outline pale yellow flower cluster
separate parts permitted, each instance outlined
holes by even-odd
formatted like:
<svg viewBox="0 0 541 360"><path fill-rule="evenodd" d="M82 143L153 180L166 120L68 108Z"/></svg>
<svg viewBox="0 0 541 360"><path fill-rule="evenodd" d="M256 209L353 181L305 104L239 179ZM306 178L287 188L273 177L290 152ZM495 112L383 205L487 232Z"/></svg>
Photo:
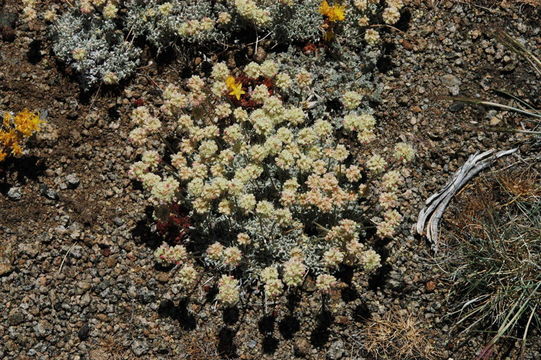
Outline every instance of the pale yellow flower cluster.
<svg viewBox="0 0 541 360"><path fill-rule="evenodd" d="M155 250L154 255L157 260L162 263L167 265L170 264L180 264L186 261L188 257L187 251L185 247L181 245L170 246L165 243L159 247Z"/></svg>
<svg viewBox="0 0 541 360"><path fill-rule="evenodd" d="M376 30L372 29L367 29L365 33L364 39L369 45L373 45L377 44L380 40L380 36L378 32Z"/></svg>
<svg viewBox="0 0 541 360"><path fill-rule="evenodd" d="M283 290L283 284L279 277L278 271L275 266L271 266L262 270L260 274L260 278L264 286L266 296L270 298L275 298L282 294Z"/></svg>
<svg viewBox="0 0 541 360"><path fill-rule="evenodd" d="M37 0L22 0L22 5L23 3L24 7L22 11L22 19L26 22L30 22L36 19L37 18L37 14L36 7Z"/></svg>
<svg viewBox="0 0 541 360"><path fill-rule="evenodd" d="M380 2L379 0L353 0L353 5L361 14L357 20L357 24L361 27L368 27L370 24L370 20L369 15L375 13ZM400 10L404 5L402 0L387 0L381 15L384 22L389 25L395 25L399 20L401 15ZM380 42L380 35L378 31L369 27L365 32L364 39L369 45L374 45Z"/></svg>
<svg viewBox="0 0 541 360"><path fill-rule="evenodd" d="M108 72L103 75L103 82L108 85L113 85L118 83L119 82L119 78L117 74L114 72Z"/></svg>
<svg viewBox="0 0 541 360"><path fill-rule="evenodd" d="M370 114L365 113L361 114L357 114L356 112L352 112L344 116L343 125L346 130L354 132L357 132L357 138L361 143L366 144L372 141L375 137L374 130L376 122L374 117Z"/></svg>
<svg viewBox="0 0 541 360"><path fill-rule="evenodd" d="M393 237L395 233L396 229L402 220L402 216L395 210L387 210L384 214L384 220L377 224L377 234L382 237Z"/></svg>
<svg viewBox="0 0 541 360"><path fill-rule="evenodd" d="M382 14L382 15L384 22L390 25L396 24L400 18L400 10L404 5L403 0L386 0L387 6L384 10Z"/></svg>
<svg viewBox="0 0 541 360"><path fill-rule="evenodd" d="M196 282L198 277L198 273L197 271L192 265L186 264L180 270L177 275L178 281L181 287L189 291L190 290L192 289Z"/></svg>
<svg viewBox="0 0 541 360"><path fill-rule="evenodd" d="M272 21L269 10L258 7L256 1L252 0L228 0L228 2L232 3L238 13L243 17L259 26L264 26L269 24Z"/></svg>
<svg viewBox="0 0 541 360"><path fill-rule="evenodd" d="M396 23L400 18L400 13L398 9L394 7L388 7L384 9L382 16L385 23L392 25Z"/></svg>
<svg viewBox="0 0 541 360"><path fill-rule="evenodd" d="M405 163L409 162L413 160L415 156L415 149L411 146L413 145L406 143L403 142L395 144L393 156L395 157L395 159L403 163Z"/></svg>
<svg viewBox="0 0 541 360"><path fill-rule="evenodd" d="M293 287L297 287L301 285L307 272L307 267L303 263L302 256L292 256L287 262L283 264L283 282L288 286Z"/></svg>
<svg viewBox="0 0 541 360"><path fill-rule="evenodd" d="M335 288L337 288L339 284L338 280L333 276L328 274L322 274L317 277L316 282L316 287L321 293L328 294Z"/></svg>
<svg viewBox="0 0 541 360"><path fill-rule="evenodd" d="M97 10L101 11L104 18L111 19L116 18L118 11L118 1L110 0L80 0L78 5L81 12L85 14L89 14Z"/></svg>
<svg viewBox="0 0 541 360"><path fill-rule="evenodd" d="M356 91L348 91L343 95L342 100L344 107L348 110L353 110L357 108L361 103L363 96L362 94Z"/></svg>
<svg viewBox="0 0 541 360"><path fill-rule="evenodd" d="M227 305L232 305L236 304L239 300L239 283L236 279L229 275L223 275L218 282L218 287L219 291L216 297L218 300Z"/></svg>
<svg viewBox="0 0 541 360"><path fill-rule="evenodd" d="M207 32L213 30L215 26L215 20L208 17L205 17L199 20L195 19L186 21L179 24L176 30L178 35L182 37L190 37L195 36L203 32Z"/></svg>
<svg viewBox="0 0 541 360"><path fill-rule="evenodd" d="M374 259L372 254L373 250L368 248L363 244L359 242L359 225L354 221L347 219L339 221L339 224L331 228L326 235L325 240L334 245L323 254L323 262L327 268L335 268L341 264L356 265L362 265L367 272L372 271L380 266L379 261L377 264L373 261L368 265L366 258Z"/></svg>

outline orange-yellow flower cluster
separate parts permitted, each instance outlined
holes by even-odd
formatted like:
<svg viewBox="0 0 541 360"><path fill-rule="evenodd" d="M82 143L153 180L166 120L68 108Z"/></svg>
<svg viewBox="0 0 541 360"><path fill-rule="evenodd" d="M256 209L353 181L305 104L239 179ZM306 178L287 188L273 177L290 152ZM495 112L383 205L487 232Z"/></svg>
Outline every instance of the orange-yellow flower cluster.
<svg viewBox="0 0 541 360"><path fill-rule="evenodd" d="M323 1L320 6L319 11L322 15L326 16L327 18L330 22L343 21L345 20L345 5L335 4L331 6L328 4L327 0L323 0Z"/></svg>
<svg viewBox="0 0 541 360"><path fill-rule="evenodd" d="M34 133L39 130L40 125L42 122L37 114L26 109L25 109L14 116L7 112L4 113L2 122L0 125L0 162L6 159L8 155L18 156L22 154L23 150L24 141Z"/></svg>

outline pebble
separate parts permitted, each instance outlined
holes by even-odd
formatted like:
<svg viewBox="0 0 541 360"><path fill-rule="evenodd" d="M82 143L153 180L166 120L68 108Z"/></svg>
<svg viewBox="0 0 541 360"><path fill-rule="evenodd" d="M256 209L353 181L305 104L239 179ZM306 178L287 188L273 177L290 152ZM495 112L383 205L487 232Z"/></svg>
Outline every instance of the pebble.
<svg viewBox="0 0 541 360"><path fill-rule="evenodd" d="M453 112L457 112L462 110L465 106L464 103L460 102L455 102L448 107L449 111Z"/></svg>
<svg viewBox="0 0 541 360"><path fill-rule="evenodd" d="M311 349L311 346L308 340L304 338L296 338L294 346L294 350L295 356L306 356L310 353Z"/></svg>
<svg viewBox="0 0 541 360"><path fill-rule="evenodd" d="M327 358L330 360L337 360L343 357L345 352L344 348L344 344L342 340L337 340L331 344L327 353Z"/></svg>
<svg viewBox="0 0 541 360"><path fill-rule="evenodd" d="M41 194L47 198L51 200L58 200L59 198L58 193L55 191L51 189L46 185L45 184L41 184L40 186Z"/></svg>
<svg viewBox="0 0 541 360"><path fill-rule="evenodd" d="M13 311L8 317L8 324L11 326L15 326L20 324L24 322L25 321L25 317L23 313L19 311Z"/></svg>
<svg viewBox="0 0 541 360"><path fill-rule="evenodd" d="M4 276L8 275L13 271L13 267L9 264L4 263L0 263L0 276Z"/></svg>
<svg viewBox="0 0 541 360"><path fill-rule="evenodd" d="M78 338L82 341L84 341L88 339L90 332L90 328L87 322L79 329L78 334Z"/></svg>
<svg viewBox="0 0 541 360"><path fill-rule="evenodd" d="M19 200L22 198L22 194L21 189L20 187L11 187L7 193L8 198L14 201L18 201Z"/></svg>
<svg viewBox="0 0 541 360"><path fill-rule="evenodd" d="M35 327L34 325L34 330L37 336L41 338L41 337L45 337L49 332L48 323L44 321L40 321Z"/></svg>
<svg viewBox="0 0 541 360"><path fill-rule="evenodd" d="M131 349L136 356L141 356L147 353L149 348L146 342L144 341L138 340L136 340L132 343L131 348Z"/></svg>
<svg viewBox="0 0 541 360"><path fill-rule="evenodd" d="M459 94L460 90L461 81L455 76L451 74L448 74L441 77L441 81L444 86L448 88L449 93L454 96L456 96Z"/></svg>
<svg viewBox="0 0 541 360"><path fill-rule="evenodd" d="M69 188L74 189L78 187L80 182L80 181L76 174L70 174L66 176L66 181Z"/></svg>

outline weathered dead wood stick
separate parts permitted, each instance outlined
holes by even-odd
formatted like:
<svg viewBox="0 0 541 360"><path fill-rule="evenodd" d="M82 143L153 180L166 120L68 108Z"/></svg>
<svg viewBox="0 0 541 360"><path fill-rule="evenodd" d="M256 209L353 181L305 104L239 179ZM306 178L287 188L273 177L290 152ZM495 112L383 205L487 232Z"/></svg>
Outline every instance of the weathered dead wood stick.
<svg viewBox="0 0 541 360"><path fill-rule="evenodd" d="M488 167L496 160L504 156L514 153L516 149L501 151L494 153L496 150L490 150L470 156L463 166L457 171L442 189L428 198L425 203L425 207L420 211L416 227L417 233L426 236L432 244L433 251L437 252L439 247L439 225L444 212L451 200L462 187L475 176L483 170Z"/></svg>

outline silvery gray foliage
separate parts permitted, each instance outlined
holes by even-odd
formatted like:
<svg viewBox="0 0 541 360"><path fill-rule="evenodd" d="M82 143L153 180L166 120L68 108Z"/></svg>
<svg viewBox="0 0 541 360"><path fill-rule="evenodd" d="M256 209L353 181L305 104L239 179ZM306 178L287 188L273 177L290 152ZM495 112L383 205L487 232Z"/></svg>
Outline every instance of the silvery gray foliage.
<svg viewBox="0 0 541 360"><path fill-rule="evenodd" d="M125 27L137 37L143 37L159 51L169 46L173 46L182 51L182 46L187 44L200 46L211 43L223 43L234 28L233 21L228 24L220 24L216 22L220 13L228 10L225 6L213 1L203 0L197 1L175 0L168 1L168 11L162 10L165 2L154 0L131 0L126 3L127 13L125 19ZM183 36L180 30L187 22L205 19L212 21L213 25L210 29Z"/></svg>
<svg viewBox="0 0 541 360"><path fill-rule="evenodd" d="M105 19L99 10L87 15L77 9L67 10L52 27L54 53L64 62L80 73L83 86L87 88L103 82L105 74L114 74L118 81L132 74L138 64L141 50L130 42L135 38L145 39L159 51L172 46L182 55L203 46L224 45L237 42L239 36L266 38L272 42L283 44L320 42L324 34L324 18L319 11L321 0L307 0L295 2L291 6L279 1L265 1L256 3L268 11L271 21L262 25L241 16L238 12L234 1L222 2L211 0L126 0L115 19ZM379 6L371 4L366 11L357 10L351 1L347 1L346 20L335 22L332 26L334 39L326 45L337 49L334 53L341 53L338 58L315 59L315 65L336 61L327 69L321 68L318 74L336 84L350 84L354 87L356 81L368 81L364 79L343 79L357 72L359 66L372 68L378 55L377 49L366 46L364 39L365 28L358 25L358 19L362 16L374 17L378 12ZM74 57L74 53L81 49L85 56Z"/></svg>
<svg viewBox="0 0 541 360"><path fill-rule="evenodd" d="M141 50L125 40L123 32L117 28L114 21L105 19L98 15L92 14L87 15L76 11L66 13L60 17L56 24L52 26L53 51L60 59L79 73L82 86L87 89L103 82L105 76L113 74L119 81L131 75L139 63Z"/></svg>
<svg viewBox="0 0 541 360"><path fill-rule="evenodd" d="M272 21L269 25L259 26L248 20L241 17L236 11L234 6L226 3L222 4L214 1L202 0L195 2L183 0L174 0L167 2L171 4L171 10L164 14L159 8L164 3L156 0L131 0L125 4L128 10L126 18L126 27L137 36L141 36L145 38L159 50L169 46L177 46L183 44L193 44L202 45L216 43L224 43L244 30L262 36L269 34L270 38L282 43L290 43L296 41L316 41L320 38L322 33L321 29L322 17L317 10L320 4L319 0L310 0L291 6L276 2L268 7ZM204 18L210 19L215 22L215 26L210 30L186 36L179 34L179 27L184 23L190 21L198 21ZM221 13L227 13L231 18L227 24L221 24L217 21Z"/></svg>
<svg viewBox="0 0 541 360"><path fill-rule="evenodd" d="M320 0L307 0L291 6L288 6L279 2L279 1L270 7L271 17L273 20L270 30L272 33L272 38L281 43L285 43L311 41L317 41L321 38L322 32L321 26L322 24L322 17L318 10L320 5Z"/></svg>
<svg viewBox="0 0 541 360"><path fill-rule="evenodd" d="M340 129L343 112L341 105L341 99L345 91L352 91L369 92L371 95L364 98L358 110L372 115L374 111L370 107L369 101L378 101L382 90L381 85L377 84L374 78L374 68L381 53L378 47L366 48L364 52L358 53L347 48L335 44L333 49L319 49L309 54L305 54L294 46L290 47L287 52L276 54L274 59L281 64L282 69L291 74L295 74L305 70L312 74L313 80L309 90L300 87L295 81L288 93L291 100L300 104L306 97L306 91L310 92L309 98L308 111L313 120L325 118L332 121L336 127Z"/></svg>

